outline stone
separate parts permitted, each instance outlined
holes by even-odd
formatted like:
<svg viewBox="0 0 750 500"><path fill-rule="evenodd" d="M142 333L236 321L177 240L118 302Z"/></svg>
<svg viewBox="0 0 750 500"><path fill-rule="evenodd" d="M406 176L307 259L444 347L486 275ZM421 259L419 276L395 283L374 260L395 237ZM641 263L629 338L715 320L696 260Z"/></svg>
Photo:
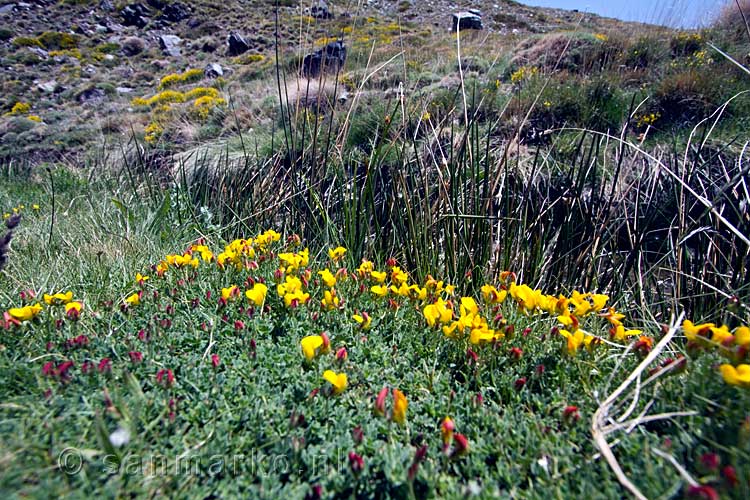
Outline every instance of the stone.
<svg viewBox="0 0 750 500"><path fill-rule="evenodd" d="M233 32L228 36L227 43L228 45L227 54L231 56L236 56L248 51L250 47L246 40L239 33Z"/></svg>
<svg viewBox="0 0 750 500"><path fill-rule="evenodd" d="M325 1L326 0L319 0L310 10L310 16L317 19L330 19L334 17L333 14Z"/></svg>
<svg viewBox="0 0 750 500"><path fill-rule="evenodd" d="M111 1L109 0L102 0L99 2L99 6L102 10L110 12L114 10L115 8Z"/></svg>
<svg viewBox="0 0 750 500"><path fill-rule="evenodd" d="M157 20L164 22L176 23L188 18L191 16L190 8L183 4L178 2L174 2L167 5L161 9L162 15Z"/></svg>
<svg viewBox="0 0 750 500"><path fill-rule="evenodd" d="M101 89L95 87L91 87L83 91L78 94L77 99L80 103L84 103L95 104L104 101L106 96L105 92Z"/></svg>
<svg viewBox="0 0 750 500"><path fill-rule="evenodd" d="M134 89L129 87L116 87L115 89L118 94L130 94L132 93Z"/></svg>
<svg viewBox="0 0 750 500"><path fill-rule="evenodd" d="M336 41L328 44L324 47L304 57L302 67L302 76L309 78L313 78L317 77L322 73L337 73L343 66L346 60L347 50L343 41Z"/></svg>
<svg viewBox="0 0 750 500"><path fill-rule="evenodd" d="M181 57L181 52L179 46L183 40L175 35L160 35L159 40L160 46L164 52L168 55L172 57Z"/></svg>
<svg viewBox="0 0 750 500"><path fill-rule="evenodd" d="M45 92L50 93L54 92L58 87L58 83L54 80L51 80L46 82L40 83L37 86L39 89Z"/></svg>
<svg viewBox="0 0 750 500"><path fill-rule="evenodd" d="M123 20L123 24L127 26L135 26L139 28L143 28L148 24L151 13L150 9L142 4L138 3L133 3L135 4L128 5L123 8L120 13Z"/></svg>
<svg viewBox="0 0 750 500"><path fill-rule="evenodd" d="M28 50L32 53L45 60L47 59L49 55L48 51L38 47L29 47Z"/></svg>
<svg viewBox="0 0 750 500"><path fill-rule="evenodd" d="M224 75L223 69L221 65L217 63L210 63L204 68L204 73L207 78L216 78L220 77Z"/></svg>
<svg viewBox="0 0 750 500"><path fill-rule="evenodd" d="M12 13L14 8L15 8L15 4L11 3L7 4L0 7L0 15L10 14Z"/></svg>
<svg viewBox="0 0 750 500"><path fill-rule="evenodd" d="M483 28L481 16L468 11L453 13L453 22L452 31L471 29L478 30L482 30Z"/></svg>

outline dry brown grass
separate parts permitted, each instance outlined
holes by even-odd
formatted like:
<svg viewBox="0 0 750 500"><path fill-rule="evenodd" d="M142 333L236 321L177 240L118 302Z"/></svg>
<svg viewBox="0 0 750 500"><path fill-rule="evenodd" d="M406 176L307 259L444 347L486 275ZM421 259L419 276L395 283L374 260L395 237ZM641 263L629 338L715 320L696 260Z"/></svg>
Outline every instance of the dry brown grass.
<svg viewBox="0 0 750 500"><path fill-rule="evenodd" d="M723 7L720 9L715 21L714 25L721 28L728 28L746 30L746 20L750 14L750 0L727 0ZM743 20L743 13L745 18Z"/></svg>

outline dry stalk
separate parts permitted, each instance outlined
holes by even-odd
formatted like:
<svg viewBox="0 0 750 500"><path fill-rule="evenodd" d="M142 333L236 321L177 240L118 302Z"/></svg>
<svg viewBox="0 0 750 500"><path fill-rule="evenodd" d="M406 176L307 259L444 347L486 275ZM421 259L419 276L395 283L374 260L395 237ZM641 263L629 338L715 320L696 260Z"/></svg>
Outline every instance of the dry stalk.
<svg viewBox="0 0 750 500"><path fill-rule="evenodd" d="M618 402L620 397L629 389L633 382L640 381L641 375L654 360L659 356L675 335L684 316L682 312L678 318L674 320L668 332L645 358L628 376L617 389L613 391L599 407L594 414L592 420L592 436L602 455L607 461L619 481L632 495L640 500L646 499L642 492L633 484L623 471L607 440L607 434L613 431L627 426L628 422L611 427L607 425L608 421L615 417L609 413L613 406ZM649 417L642 416L638 418L642 421ZM662 415L657 417L670 418Z"/></svg>

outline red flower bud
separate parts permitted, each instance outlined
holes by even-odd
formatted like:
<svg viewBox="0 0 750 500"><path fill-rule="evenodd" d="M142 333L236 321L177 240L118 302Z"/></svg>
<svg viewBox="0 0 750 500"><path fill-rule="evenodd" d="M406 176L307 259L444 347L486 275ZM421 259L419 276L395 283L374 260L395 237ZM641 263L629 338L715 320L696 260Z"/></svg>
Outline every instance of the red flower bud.
<svg viewBox="0 0 750 500"><path fill-rule="evenodd" d="M353 451L350 451L348 455L350 468L352 472L355 476L359 476L364 467L364 461L362 457Z"/></svg>
<svg viewBox="0 0 750 500"><path fill-rule="evenodd" d="M470 448L468 440L464 435L457 433L454 436L454 447L450 457L459 457L464 455L468 453Z"/></svg>
<svg viewBox="0 0 750 500"><path fill-rule="evenodd" d="M578 421L580 417L579 411L577 406L570 405L565 407L563 411L563 420L567 422Z"/></svg>
<svg viewBox="0 0 750 500"><path fill-rule="evenodd" d="M211 355L211 363L214 369L218 368L218 367L220 364L220 357L216 354L215 353Z"/></svg>
<svg viewBox="0 0 750 500"><path fill-rule="evenodd" d="M346 348L342 347L336 353L336 360L342 363L346 361L348 357L348 354Z"/></svg>
<svg viewBox="0 0 750 500"><path fill-rule="evenodd" d="M375 406L375 411L379 416L384 416L386 411L385 408L385 401L388 395L389 390L387 387L383 387L379 393L376 399Z"/></svg>

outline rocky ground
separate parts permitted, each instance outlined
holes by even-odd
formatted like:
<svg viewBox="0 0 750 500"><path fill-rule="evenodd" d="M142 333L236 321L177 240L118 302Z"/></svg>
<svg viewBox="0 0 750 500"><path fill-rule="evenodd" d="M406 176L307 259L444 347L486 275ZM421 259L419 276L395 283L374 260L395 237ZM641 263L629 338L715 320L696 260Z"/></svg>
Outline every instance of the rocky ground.
<svg viewBox="0 0 750 500"><path fill-rule="evenodd" d="M141 2L35 0L0 4L0 83L5 91L0 98L0 109L6 115L0 122L0 157L5 162L82 161L81 153L96 144L100 154L150 125L148 114L133 108L133 98L155 95L163 77L190 69L212 67L206 76L223 79L219 86L234 82L247 83L265 79L276 57L276 23L274 2L257 1L191 2L145 0ZM374 42L379 50L400 44L410 36L426 40L445 40L450 43L452 13L474 9L481 15L483 29L476 38L494 37L501 44L529 34L578 29L595 32L626 29L630 24L583 13L528 7L508 0L455 2L436 0L422 2L377 0L363 3L346 2L324 3L286 1L280 2L278 21L279 58L293 72L295 57L340 36L349 46L359 44L367 51ZM191 144L227 133L226 127L189 134Z"/></svg>

